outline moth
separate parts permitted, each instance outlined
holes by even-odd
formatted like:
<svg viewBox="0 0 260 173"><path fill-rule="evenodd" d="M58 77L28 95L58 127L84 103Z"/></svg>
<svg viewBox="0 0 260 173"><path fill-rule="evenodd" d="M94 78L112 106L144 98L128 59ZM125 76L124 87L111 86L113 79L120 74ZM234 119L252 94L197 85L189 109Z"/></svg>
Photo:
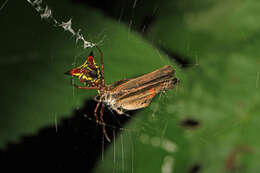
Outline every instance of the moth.
<svg viewBox="0 0 260 173"><path fill-rule="evenodd" d="M110 85L105 85L104 73L103 54L99 47L96 47L100 54L101 69L96 63L92 52L88 57L84 64L76 68L70 70L65 73L71 76L77 77L84 86L79 86L71 82L74 87L81 89L93 89L98 90L98 95L94 99L97 103L94 113L97 123L100 123L102 126L104 135L109 142L111 142L106 132L105 123L103 119L103 115L105 106L115 111L119 114L123 114L127 111L131 110L135 110L147 107L155 96L159 93L174 88L180 82L175 76L175 71L171 66L167 65L154 71L144 75L135 78L125 79L116 82ZM99 116L97 115L98 109L100 109Z"/></svg>
<svg viewBox="0 0 260 173"><path fill-rule="evenodd" d="M174 76L174 71L171 66L167 65L150 73L141 76L136 78L129 79L125 79L120 81L115 84L106 86L103 91L101 90L100 94L95 97L96 102L102 102L110 108L114 110L119 114L124 114L124 112L130 110L134 110L144 108L148 106L153 98L155 97L157 93L165 91L175 87L179 80Z"/></svg>

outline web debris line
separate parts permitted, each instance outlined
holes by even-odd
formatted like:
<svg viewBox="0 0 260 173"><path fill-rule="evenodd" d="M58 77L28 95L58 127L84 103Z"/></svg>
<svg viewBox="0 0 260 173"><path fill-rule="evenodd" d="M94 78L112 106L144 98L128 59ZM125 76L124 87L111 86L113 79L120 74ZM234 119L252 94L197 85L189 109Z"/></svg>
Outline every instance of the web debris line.
<svg viewBox="0 0 260 173"><path fill-rule="evenodd" d="M104 161L104 135L102 138L102 161Z"/></svg>
<svg viewBox="0 0 260 173"><path fill-rule="evenodd" d="M134 173L134 145L133 138L131 134L132 133L126 133L126 134L130 140L129 142L131 151L131 169L131 173ZM126 169L130 171L130 168L128 169Z"/></svg>
<svg viewBox="0 0 260 173"><path fill-rule="evenodd" d="M81 33L81 29L78 29L78 31L75 31L72 27L72 19L68 20L70 21L64 22L62 21L60 22L55 19L52 13L52 11L46 4L44 8L44 6L42 2L42 0L27 0L27 2L31 4L40 15L41 18L45 20L49 20L52 22L55 27L60 27L64 29L64 30L69 32L74 36L76 37L76 43L78 43L78 41L82 41L84 50L86 48L91 48L95 46L96 46L96 44L91 42L87 41Z"/></svg>
<svg viewBox="0 0 260 173"><path fill-rule="evenodd" d="M132 136L130 133L131 141L131 157L132 155L131 163L132 173L134 173L134 146Z"/></svg>
<svg viewBox="0 0 260 173"><path fill-rule="evenodd" d="M113 129L113 144L114 142L113 151L114 149L113 156L113 173L114 173L115 169L116 159L116 143L115 136L115 132Z"/></svg>
<svg viewBox="0 0 260 173"><path fill-rule="evenodd" d="M0 10L0 11L4 8L9 0L7 0L1 5Z"/></svg>
<svg viewBox="0 0 260 173"><path fill-rule="evenodd" d="M122 170L124 173L124 153L123 140L123 135L120 135L121 141L121 147L122 161Z"/></svg>

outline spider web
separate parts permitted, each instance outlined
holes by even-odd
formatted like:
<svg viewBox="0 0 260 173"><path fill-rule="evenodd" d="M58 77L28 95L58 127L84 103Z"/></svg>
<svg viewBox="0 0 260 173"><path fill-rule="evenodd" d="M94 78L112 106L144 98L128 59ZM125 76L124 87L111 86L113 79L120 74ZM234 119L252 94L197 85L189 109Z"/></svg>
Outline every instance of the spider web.
<svg viewBox="0 0 260 173"><path fill-rule="evenodd" d="M174 133L174 130L178 131L179 127L178 121L183 118L173 116L176 112L180 112L184 114L188 117L190 115L186 115L186 109L192 110L193 108L188 108L180 103L173 106L167 104L172 100L174 100L176 96L182 88L177 88L174 90L165 92L158 95L147 108L138 111L130 115L123 115L120 117L113 111L110 117L105 115L106 129L112 129L112 133L110 133L110 137L115 140L110 145L110 150L106 152L106 144L107 142L104 137L102 141L102 147L99 148L101 152L101 160L106 161L109 154L112 153L112 158L109 162L112 166L112 172L135 172L137 167L138 161L137 154L136 143L143 145L146 148L151 148L155 150L146 151L146 153L156 154L156 151L160 151L161 154L157 156L157 161L160 165L160 169L162 173L167 173L175 171L176 155L180 150L182 146L177 144L175 138L171 138L166 134L170 132ZM81 34L81 29L74 29L72 19L65 21L58 21L54 16L54 11L46 5L40 0L31 1L26 1L36 10L42 20L49 22L53 27L61 28L65 31L71 34L75 41L80 44L83 49L76 54L72 63L73 66L77 66L81 63L78 61L84 61L84 57L89 52L88 48L93 48L100 43L94 43L84 38L87 38ZM155 51L154 53L162 64L171 64L170 60L165 58L165 51L163 51L156 46L149 44L150 48ZM216 131L210 131L208 135L218 136L228 130L239 125L239 121L234 121L233 127L226 127ZM200 63L198 55L194 55L194 63L185 64L189 69L195 71L199 70ZM128 26L127 30L128 32L127 39L131 39L135 22L133 17L126 26ZM98 129L101 128L100 124L96 122L95 118L89 114L85 115L81 115L98 126ZM52 117L54 117L55 131L58 132L60 131L58 127L59 123L57 119L57 113L55 112ZM255 87L259 88L259 73L258 71L254 77L255 81ZM137 8L141 1L135 0L132 4L132 9ZM206 144L210 145L209 141L202 137L199 139L201 144L207 143ZM119 119L131 119L127 124L121 124ZM72 94L76 97L78 90L72 88ZM8 1L5 1L1 6L1 11L5 8ZM191 54L190 45L187 44L187 54ZM116 123L110 123L108 119L114 119ZM192 136L192 133L187 132L187 136ZM149 62L149 64L156 66L153 62ZM176 122L176 124L169 124L169 122ZM117 19L120 23L121 16ZM112 111L107 109L106 112L107 113ZM104 74L108 77L111 74ZM102 135L102 131L97 132ZM122 13L124 12L124 8L122 8ZM119 131L118 135L115 131ZM129 77L127 74L125 77ZM79 107L75 109L81 109Z"/></svg>
<svg viewBox="0 0 260 173"><path fill-rule="evenodd" d="M159 149L165 151L165 155L161 159L161 169L162 173L171 173L174 169L174 158L173 154L178 150L177 144L172 140L166 138L165 133L168 127L168 119L160 117L163 111L161 105L165 104L168 100L173 99L168 97L167 93L160 93L156 99L157 101L151 104L146 110L146 114L150 115L147 120L141 119L137 117L129 116L128 114L122 115L132 120L134 124L136 124L135 128L125 127L120 127L121 125L117 117L116 113L111 110L113 117L118 123L119 127L114 125L106 124L106 128L111 128L118 131L118 130L123 132L118 135L118 140L115 140L116 136L113 130L113 145L112 149L113 153L113 172L134 172L135 167L134 162L135 156L134 140L139 140L142 144L151 146ZM81 46L84 48L92 48L98 44L86 40L81 33L81 29L75 30L72 26L72 19L66 22L62 21L60 22L53 16L53 12L48 6L44 4L42 0L27 0L31 5L39 14L42 19L52 23L53 27L60 27L71 34L75 38L76 42L81 41L83 45ZM169 60L162 58L160 51L156 50L159 59L166 64L170 64ZM75 66L77 66L77 59L81 57L86 52L84 51L75 56L73 64ZM163 128L156 129L152 125L159 122L163 124ZM101 151L102 149L101 159L104 160L104 138L103 138ZM83 115L88 119L94 123L96 123L96 121L93 117L88 115ZM131 28L133 20L130 20L128 27L128 33L131 34ZM130 151L126 149L125 145L130 139ZM198 66L198 59L196 56L196 64L188 64L195 67ZM135 8L139 1L135 0L133 4L133 8ZM57 124L57 120L55 115L55 125L56 131L58 131ZM130 161L126 156L130 156L131 156L130 160L131 164L125 164ZM75 95L75 88L72 89L73 95ZM154 49L153 45L151 49ZM133 136L139 136L134 138ZM96 125L100 125L99 123ZM129 168L128 166L132 166Z"/></svg>
<svg viewBox="0 0 260 173"><path fill-rule="evenodd" d="M89 41L87 41L81 33L80 34L81 30L82 29L78 29L77 33L72 27L72 19L68 20L70 21L64 22L62 21L60 22L56 20L52 13L53 13L51 9L46 5L44 5L42 0L37 0L31 1L33 0L27 0L27 2L31 4L40 15L41 18L45 20L51 20L49 21L53 22L53 26L57 27L61 27L62 28L66 31L70 32L75 38L76 40L76 44L78 41L82 41L83 45L83 48L91 48L97 45Z"/></svg>
<svg viewBox="0 0 260 173"><path fill-rule="evenodd" d="M74 145L61 152L62 157L75 150L83 156L87 150L94 150L100 153L100 162L97 172L158 172L166 173L173 172L198 173L202 167L203 172L243 172L244 168L250 167L251 163L245 167L237 161L244 158L245 153L258 153L255 137L259 120L257 114L259 104L259 83L260 73L254 64L259 64L259 60L253 60L252 56L259 57L257 48L251 44L259 45L254 33L258 31L257 19L252 12L258 11L246 2L236 8L241 3L230 1L213 5L214 1L196 1L195 5L187 1L158 2L145 18L144 25L137 26L138 21L135 17L141 13L146 15L145 1L135 0L127 1L126 6L121 6L117 17L113 16L115 20L108 21L111 25L97 25L108 22L103 18L109 18L110 13L98 12L101 17L94 17L94 25L89 28L86 22L84 27L78 25L78 17L84 19L89 12L84 9L78 13L76 18L70 11L75 9L67 5L65 15L72 18L68 20L60 20L59 10L50 5L56 1L51 1L47 4L40 0L33 0L23 1L26 7L15 7L14 1L4 0L0 2L0 17L4 16L2 31L8 36L3 36L3 50L5 58L1 59L2 80L1 87L2 108L4 112L0 124L0 135L9 140L14 134L15 129L21 134L26 134L28 127L34 127L33 132L38 131L37 123L44 118L37 116L37 112L44 111L40 115L44 115L55 134L55 139L47 138L51 144L47 145L50 152L54 145L57 150L68 143L67 138L60 143L55 141L69 131L62 130L61 125L71 127L69 121L60 121L59 117L63 116L59 111L65 109L72 114L68 107L80 102L79 95L85 98L97 92L77 90L71 87L63 75L63 70L71 67L80 65L92 48L100 44L93 41L89 37L99 33L103 36L111 31L115 33L104 41L104 49L105 73L106 85L124 78L135 77L145 74L172 62L165 54L177 61L183 68L173 66L181 80L180 86L175 89L157 95L148 107L134 112L125 112L131 115L118 115L106 108L104 116L107 130L113 142L109 146L102 132L102 128L93 115L96 103L92 101L87 102L87 115L79 111L83 108L77 104L73 108L80 113L75 127L71 128L73 134L70 139L79 134L78 129L84 129L83 135L70 142ZM50 26L47 30L56 30L49 33L43 30L27 29L31 24L28 19ZM57 37L66 39L62 31L73 39L63 45L55 47ZM90 160L73 156L83 165L91 165ZM69 42L80 44L80 50L70 50L75 46ZM111 2L106 1L101 5L112 7ZM96 140L102 145L88 146ZM105 31L90 32L100 27ZM175 12L173 18L169 19L171 10ZM57 99L61 94L69 98ZM15 14L6 14L14 8ZM87 152L87 158L95 157ZM48 44L42 52L39 49ZM248 160L254 159L256 155L252 155ZM111 26L121 26L118 30ZM4 128L9 129L7 133L3 132ZM149 28L151 22L155 22L153 26ZM250 14L245 9L250 7ZM59 107L58 101L64 105ZM57 8L62 2L57 2ZM41 133L45 138L47 133ZM38 16L32 15L36 11ZM155 20L161 16L166 17ZM94 49L94 54L99 61ZM26 23L26 27L20 23ZM135 42L138 38L141 42ZM129 120L125 124L123 120ZM94 131L89 130L93 126ZM135 11L141 8L140 12ZM28 118L28 114L33 116ZM54 39L50 38L55 35Z"/></svg>

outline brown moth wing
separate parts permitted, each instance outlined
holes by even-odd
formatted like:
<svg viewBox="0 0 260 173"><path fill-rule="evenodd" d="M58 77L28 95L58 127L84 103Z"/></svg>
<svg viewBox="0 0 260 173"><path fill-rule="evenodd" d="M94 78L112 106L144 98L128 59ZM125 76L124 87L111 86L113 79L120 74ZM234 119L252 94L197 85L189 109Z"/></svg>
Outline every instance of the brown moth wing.
<svg viewBox="0 0 260 173"><path fill-rule="evenodd" d="M174 71L171 66L167 65L163 67L150 73L144 75L133 79L131 79L122 84L119 85L112 89L112 91L128 91L132 89L137 89L143 86L144 86L149 83L158 81L159 80L164 80L165 76L167 79L169 76L173 76L175 72Z"/></svg>
<svg viewBox="0 0 260 173"><path fill-rule="evenodd" d="M143 88L142 89L133 91L133 89L126 94L118 95L120 96L116 97L116 101L114 106L117 107L121 108L125 110L133 110L143 108L148 106L156 94L162 91L164 91L174 87L174 86L178 81L177 79L172 77L173 76L168 76L168 78L162 81L161 81L154 83L153 81L150 85L146 85L148 86Z"/></svg>
<svg viewBox="0 0 260 173"><path fill-rule="evenodd" d="M161 68L150 73L130 80L112 89L111 93L117 94L113 96L118 100L122 100L125 98L136 95L138 97L139 94L145 92L143 91L148 90L152 88L155 88L156 93L155 94L161 91L166 90L167 90L173 87L173 83L175 84L177 81L177 79L173 77L174 73L173 69L169 66L165 66ZM154 87L158 85L159 90ZM176 79L175 83L172 81ZM137 86L135 82L137 82Z"/></svg>
<svg viewBox="0 0 260 173"><path fill-rule="evenodd" d="M153 98L154 98L155 94L151 93L153 92L146 91L148 92L144 93L137 98L138 97L130 97L126 99L121 100L117 103L116 107L117 106L125 110L134 110L143 108L148 106Z"/></svg>

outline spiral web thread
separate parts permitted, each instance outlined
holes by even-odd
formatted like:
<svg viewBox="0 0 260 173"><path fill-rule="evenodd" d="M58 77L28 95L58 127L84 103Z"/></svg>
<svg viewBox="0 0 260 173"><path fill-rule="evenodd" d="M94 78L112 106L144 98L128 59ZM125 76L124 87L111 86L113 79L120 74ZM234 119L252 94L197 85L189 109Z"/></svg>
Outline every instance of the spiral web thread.
<svg viewBox="0 0 260 173"><path fill-rule="evenodd" d="M31 5L40 15L41 19L48 20L53 23L53 26L62 28L66 31L70 32L76 39L76 44L78 41L82 41L84 50L86 48L91 48L95 46L96 46L96 44L86 40L82 34L80 33L82 29L78 29L77 33L72 27L72 19L68 20L70 21L64 22L62 21L60 22L54 18L52 10L48 7L49 6L43 4L42 0L27 0L27 2L31 4Z"/></svg>

